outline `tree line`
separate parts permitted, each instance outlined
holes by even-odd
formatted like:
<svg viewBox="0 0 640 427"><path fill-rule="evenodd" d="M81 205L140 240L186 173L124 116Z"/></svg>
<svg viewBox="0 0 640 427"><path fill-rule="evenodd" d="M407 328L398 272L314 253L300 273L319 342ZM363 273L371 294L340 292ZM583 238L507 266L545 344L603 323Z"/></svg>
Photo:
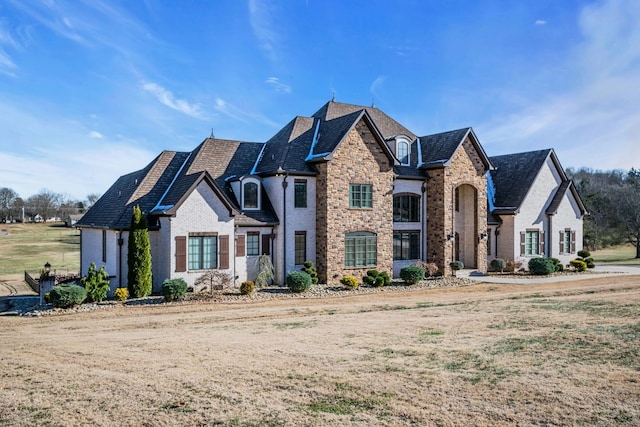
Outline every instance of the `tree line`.
<svg viewBox="0 0 640 427"><path fill-rule="evenodd" d="M24 199L13 189L6 187L0 187L0 222L7 222L22 221L24 212L24 221L34 220L39 215L45 223L48 219L57 218L63 219L72 214L79 214L83 213L97 201L100 195L93 193L88 195L86 200L78 200L71 198L71 196L53 192L44 188L38 193Z"/></svg>
<svg viewBox="0 0 640 427"><path fill-rule="evenodd" d="M574 170L570 168L566 172L574 182L589 214L584 219L584 246L591 250L596 250L610 246L628 243L633 245L636 249L636 258L640 258L640 171L633 168L629 171L619 170L602 171L585 168Z"/></svg>

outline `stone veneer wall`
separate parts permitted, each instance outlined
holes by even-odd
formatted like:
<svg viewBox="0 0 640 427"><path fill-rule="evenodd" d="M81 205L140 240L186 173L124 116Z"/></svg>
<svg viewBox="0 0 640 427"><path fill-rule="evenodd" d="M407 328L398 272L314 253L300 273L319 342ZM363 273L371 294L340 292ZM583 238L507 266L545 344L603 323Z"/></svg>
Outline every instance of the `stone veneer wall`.
<svg viewBox="0 0 640 427"><path fill-rule="evenodd" d="M429 178L427 182L427 259L433 259L446 276L452 274L449 264L452 260L454 244L445 237L453 232L454 207L453 200L456 187L463 184L469 184L477 190L477 210L476 214L477 234L486 231L487 216L486 169L478 153L469 139L467 138L453 156L450 166L443 168L428 171ZM478 271L487 272L487 248L486 241L477 239L478 236L471 236L477 245L476 258L476 267Z"/></svg>
<svg viewBox="0 0 640 427"><path fill-rule="evenodd" d="M360 231L369 231L377 234L377 269L391 274L393 265L393 170L389 159L365 122L360 121L349 133L335 152L332 160L318 165L319 174L316 181L316 233L316 265L321 283L336 284L345 275L355 276L360 281L362 276L373 267L361 268L344 268L345 233ZM349 185L351 184L372 184L373 209L349 209Z"/></svg>

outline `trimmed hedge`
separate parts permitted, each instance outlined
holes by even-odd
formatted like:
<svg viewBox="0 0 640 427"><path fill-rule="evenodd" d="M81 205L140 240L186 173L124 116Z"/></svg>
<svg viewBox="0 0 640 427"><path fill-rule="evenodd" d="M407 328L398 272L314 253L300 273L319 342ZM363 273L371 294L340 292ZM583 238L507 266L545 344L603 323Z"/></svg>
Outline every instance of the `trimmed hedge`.
<svg viewBox="0 0 640 427"><path fill-rule="evenodd" d="M496 258L491 261L490 265L493 270L503 272L506 267L506 262L504 259L500 258Z"/></svg>
<svg viewBox="0 0 640 427"><path fill-rule="evenodd" d="M74 283L64 284L54 286L49 293L49 300L56 308L69 308L84 302L87 297L87 293L85 288Z"/></svg>
<svg viewBox="0 0 640 427"><path fill-rule="evenodd" d="M531 273L538 275L549 275L555 272L555 265L553 259L537 257L535 258L531 258L528 263L528 267Z"/></svg>
<svg viewBox="0 0 640 427"><path fill-rule="evenodd" d="M424 269L420 266L412 265L413 266L408 266L401 269L400 274L400 278L410 285L414 284L424 279L425 275Z"/></svg>
<svg viewBox="0 0 640 427"><path fill-rule="evenodd" d="M187 290L187 283L182 279L166 279L163 283L161 290L161 292L165 299L165 301L170 302L174 300L178 300L183 298L186 294Z"/></svg>
<svg viewBox="0 0 640 427"><path fill-rule="evenodd" d="M292 272L287 275L286 280L286 284L292 292L299 293L305 292L310 288L312 283L312 279L310 275L304 272Z"/></svg>
<svg viewBox="0 0 640 427"><path fill-rule="evenodd" d="M390 283L390 278L386 272L379 273L377 270L368 270L367 275L363 277L363 283L371 286L380 287L386 285Z"/></svg>

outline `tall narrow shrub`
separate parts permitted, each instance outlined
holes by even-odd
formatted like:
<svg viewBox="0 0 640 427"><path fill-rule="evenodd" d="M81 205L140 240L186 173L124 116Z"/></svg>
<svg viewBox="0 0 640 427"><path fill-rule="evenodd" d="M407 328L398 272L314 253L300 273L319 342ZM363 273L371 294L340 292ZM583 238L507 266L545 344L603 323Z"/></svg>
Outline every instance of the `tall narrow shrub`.
<svg viewBox="0 0 640 427"><path fill-rule="evenodd" d="M151 249L147 225L145 215L141 212L140 207L136 205L133 211L129 232L128 251L128 287L130 295L134 298L144 297L151 294L152 288L152 278Z"/></svg>
<svg viewBox="0 0 640 427"><path fill-rule="evenodd" d="M87 275L81 279L81 282L84 286L87 293L87 299L90 301L100 302L105 299L110 288L110 284L109 275L106 271L104 265L98 270L96 270L96 265L93 261L89 266Z"/></svg>

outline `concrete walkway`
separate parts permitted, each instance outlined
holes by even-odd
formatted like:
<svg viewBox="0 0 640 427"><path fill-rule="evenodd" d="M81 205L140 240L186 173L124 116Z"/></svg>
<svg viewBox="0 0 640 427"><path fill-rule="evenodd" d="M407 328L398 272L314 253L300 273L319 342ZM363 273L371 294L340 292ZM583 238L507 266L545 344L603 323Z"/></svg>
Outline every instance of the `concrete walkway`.
<svg viewBox="0 0 640 427"><path fill-rule="evenodd" d="M505 284L537 284L579 280L584 279L588 279L596 277L610 277L624 275L640 275L640 266L626 266L605 265L601 266L597 266L585 274L552 276L551 277L543 276L504 276L506 277L485 275L473 270L463 270L458 272L457 277L465 277L478 282Z"/></svg>

